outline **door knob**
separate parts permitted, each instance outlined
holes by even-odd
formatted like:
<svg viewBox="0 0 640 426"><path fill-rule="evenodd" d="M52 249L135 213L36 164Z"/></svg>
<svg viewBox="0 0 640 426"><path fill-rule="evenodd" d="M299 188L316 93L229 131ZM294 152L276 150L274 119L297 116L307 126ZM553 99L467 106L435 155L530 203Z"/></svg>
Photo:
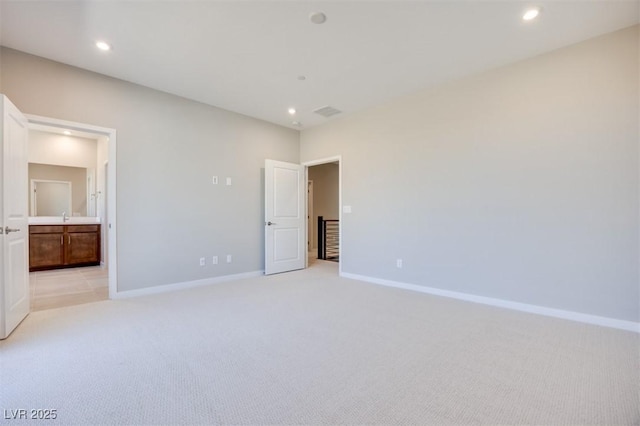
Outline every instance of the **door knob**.
<svg viewBox="0 0 640 426"><path fill-rule="evenodd" d="M277 224L270 221L269 220L266 224L267 224L268 226L275 225Z"/></svg>
<svg viewBox="0 0 640 426"><path fill-rule="evenodd" d="M21 229L17 229L9 228L7 225L5 228L5 233L8 234L12 232L19 232L20 230Z"/></svg>

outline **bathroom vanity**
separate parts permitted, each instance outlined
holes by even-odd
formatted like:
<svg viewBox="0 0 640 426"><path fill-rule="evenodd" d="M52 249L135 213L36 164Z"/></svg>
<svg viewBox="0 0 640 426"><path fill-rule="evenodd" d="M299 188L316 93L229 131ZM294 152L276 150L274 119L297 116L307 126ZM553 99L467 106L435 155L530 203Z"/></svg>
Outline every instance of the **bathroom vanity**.
<svg viewBox="0 0 640 426"><path fill-rule="evenodd" d="M99 223L72 223L58 224L49 223L45 224L29 224L29 270L34 271L70 267L96 265L100 265L100 240L101 236Z"/></svg>

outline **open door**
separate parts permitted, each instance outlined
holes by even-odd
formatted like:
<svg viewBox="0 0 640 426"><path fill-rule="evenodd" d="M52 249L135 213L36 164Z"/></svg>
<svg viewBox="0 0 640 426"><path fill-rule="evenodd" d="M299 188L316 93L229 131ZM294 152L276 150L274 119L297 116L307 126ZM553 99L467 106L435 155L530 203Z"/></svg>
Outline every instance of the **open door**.
<svg viewBox="0 0 640 426"><path fill-rule="evenodd" d="M305 268L306 262L306 250L305 241L306 231L305 208L305 192L306 188L305 167L301 165L271 160L265 160L265 275Z"/></svg>
<svg viewBox="0 0 640 426"><path fill-rule="evenodd" d="M26 118L4 95L0 95L1 117L0 130L1 160L0 164L2 180L0 184L1 243L0 247L0 339L5 339L28 314L30 309L28 263L28 211L27 190L28 186L27 151L28 130Z"/></svg>

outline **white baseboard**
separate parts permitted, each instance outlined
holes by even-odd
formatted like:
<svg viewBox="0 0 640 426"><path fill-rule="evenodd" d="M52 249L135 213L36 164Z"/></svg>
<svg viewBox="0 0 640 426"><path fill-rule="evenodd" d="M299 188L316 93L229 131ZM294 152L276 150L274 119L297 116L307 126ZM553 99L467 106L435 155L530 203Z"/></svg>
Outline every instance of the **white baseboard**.
<svg viewBox="0 0 640 426"><path fill-rule="evenodd" d="M209 285L249 278L252 278L264 275L264 271L260 270L261 271L255 271L237 274L221 276L191 281L169 284L119 292L118 291L112 299L121 299L170 292Z"/></svg>
<svg viewBox="0 0 640 426"><path fill-rule="evenodd" d="M640 333L640 323L580 313L504 300L445 290L389 280L382 279L355 274L341 272L340 276L351 279L392 287L456 299L498 307L531 313L570 320L585 323Z"/></svg>

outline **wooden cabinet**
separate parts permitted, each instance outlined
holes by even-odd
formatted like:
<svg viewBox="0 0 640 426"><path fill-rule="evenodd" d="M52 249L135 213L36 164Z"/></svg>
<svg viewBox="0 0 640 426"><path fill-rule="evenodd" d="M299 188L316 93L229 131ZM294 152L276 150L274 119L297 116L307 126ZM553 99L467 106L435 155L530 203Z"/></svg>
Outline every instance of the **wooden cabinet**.
<svg viewBox="0 0 640 426"><path fill-rule="evenodd" d="M100 261L100 225L30 225L29 248L29 271L78 266L98 265Z"/></svg>
<svg viewBox="0 0 640 426"><path fill-rule="evenodd" d="M65 226L31 225L29 228L30 232L29 239L29 261L30 271L38 269L47 269L64 265L64 230Z"/></svg>
<svg viewBox="0 0 640 426"><path fill-rule="evenodd" d="M67 265L91 264L98 264L100 260L100 225L71 225L66 226L65 255L65 260Z"/></svg>

